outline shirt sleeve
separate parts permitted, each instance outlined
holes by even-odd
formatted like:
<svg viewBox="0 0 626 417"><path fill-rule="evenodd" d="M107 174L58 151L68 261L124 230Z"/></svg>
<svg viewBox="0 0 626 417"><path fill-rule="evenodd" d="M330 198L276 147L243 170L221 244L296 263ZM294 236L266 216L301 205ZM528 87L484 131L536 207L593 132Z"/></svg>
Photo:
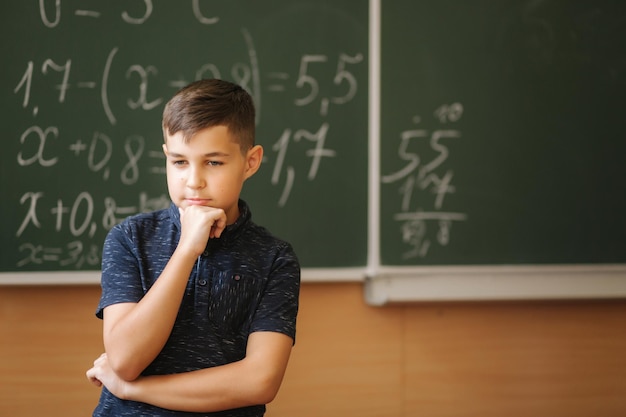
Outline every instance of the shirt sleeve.
<svg viewBox="0 0 626 417"><path fill-rule="evenodd" d="M102 293L96 312L97 318L103 318L103 309L109 305L126 302L138 302L144 295L140 277L138 260L132 245L130 234L125 227L125 222L112 228L107 235L103 248L101 281Z"/></svg>
<svg viewBox="0 0 626 417"><path fill-rule="evenodd" d="M296 327L296 321L299 305L300 273L299 261L290 245L285 243L279 252L278 257L275 259L271 273L252 322L250 332L263 331L270 331L282 333L292 337L295 345Z"/></svg>

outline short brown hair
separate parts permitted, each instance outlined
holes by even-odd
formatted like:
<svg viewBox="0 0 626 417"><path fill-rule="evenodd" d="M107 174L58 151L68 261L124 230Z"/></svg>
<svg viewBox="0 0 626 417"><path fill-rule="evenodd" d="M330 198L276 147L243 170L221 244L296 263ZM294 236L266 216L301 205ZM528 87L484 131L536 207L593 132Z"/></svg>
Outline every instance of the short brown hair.
<svg viewBox="0 0 626 417"><path fill-rule="evenodd" d="M255 145L255 110L252 98L241 86L227 81L215 79L203 79L191 83L178 91L166 105L163 112L162 126L165 140L167 135L173 135L182 131L186 141L202 129L215 126L226 126L244 152Z"/></svg>

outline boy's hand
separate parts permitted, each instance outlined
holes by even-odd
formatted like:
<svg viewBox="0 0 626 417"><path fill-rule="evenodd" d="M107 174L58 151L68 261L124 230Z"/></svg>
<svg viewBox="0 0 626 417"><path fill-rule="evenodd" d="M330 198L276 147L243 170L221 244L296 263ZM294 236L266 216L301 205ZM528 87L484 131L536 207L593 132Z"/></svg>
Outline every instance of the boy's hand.
<svg viewBox="0 0 626 417"><path fill-rule="evenodd" d="M187 247L199 256L205 250L208 239L213 238L219 238L226 226L227 219L224 210L217 208L195 205L183 209L179 208L182 228L179 246Z"/></svg>
<svg viewBox="0 0 626 417"><path fill-rule="evenodd" d="M95 386L100 387L103 385L114 395L120 398L124 399L125 391L127 382L122 380L110 367L106 353L102 353L94 362L94 366L85 373L87 377Z"/></svg>

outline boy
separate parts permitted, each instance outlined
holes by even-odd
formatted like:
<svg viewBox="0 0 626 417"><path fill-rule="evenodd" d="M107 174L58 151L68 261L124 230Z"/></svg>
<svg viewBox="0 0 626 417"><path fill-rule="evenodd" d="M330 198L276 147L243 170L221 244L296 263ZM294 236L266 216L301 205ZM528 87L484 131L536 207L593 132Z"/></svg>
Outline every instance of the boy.
<svg viewBox="0 0 626 417"><path fill-rule="evenodd" d="M178 416L183 415L262 416L279 389L294 342L300 278L299 263L291 247L252 222L249 207L238 198L244 182L258 170L263 156L263 147L254 144L255 112L251 97L239 86L222 80L200 80L182 89L166 105L163 115L164 146L168 190L172 203L169 209L133 216L111 229L104 244L102 267L102 294L96 315L103 319L104 352L87 372L87 376L96 386L104 386L94 416Z"/></svg>

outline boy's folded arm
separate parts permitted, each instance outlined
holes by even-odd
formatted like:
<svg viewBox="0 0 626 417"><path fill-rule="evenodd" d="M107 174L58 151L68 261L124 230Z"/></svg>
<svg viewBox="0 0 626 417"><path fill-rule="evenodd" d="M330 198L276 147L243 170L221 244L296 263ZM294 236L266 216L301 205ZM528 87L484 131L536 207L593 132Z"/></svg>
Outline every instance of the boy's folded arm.
<svg viewBox="0 0 626 417"><path fill-rule="evenodd" d="M160 328L144 325L142 330L133 330L142 327L141 320L136 318L138 304L134 303L119 303L105 308L104 313L103 337L105 349L111 367L119 377L126 381L131 381L137 378L140 374L156 356L160 350L160 341L162 337L159 332L165 330L164 326Z"/></svg>
<svg viewBox="0 0 626 417"><path fill-rule="evenodd" d="M144 402L163 408L181 411L200 412L208 412L269 403L274 399L282 382L293 344L293 339L281 333L271 332L255 332L250 335L245 358L240 361L216 367L186 373L141 377L127 384L123 395L124 399Z"/></svg>
<svg viewBox="0 0 626 417"><path fill-rule="evenodd" d="M104 309L103 318L103 338L105 350L111 367L119 377L126 381L135 380L140 374L157 356L165 344L172 330L186 286L188 277L196 258L181 252L175 252L160 277L142 299L137 303L123 303L110 305Z"/></svg>

